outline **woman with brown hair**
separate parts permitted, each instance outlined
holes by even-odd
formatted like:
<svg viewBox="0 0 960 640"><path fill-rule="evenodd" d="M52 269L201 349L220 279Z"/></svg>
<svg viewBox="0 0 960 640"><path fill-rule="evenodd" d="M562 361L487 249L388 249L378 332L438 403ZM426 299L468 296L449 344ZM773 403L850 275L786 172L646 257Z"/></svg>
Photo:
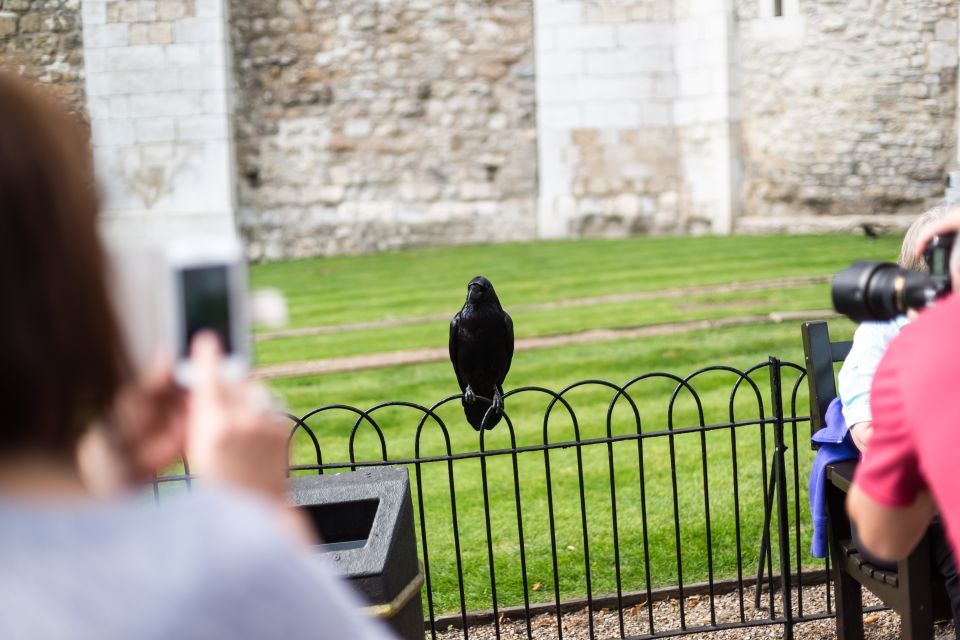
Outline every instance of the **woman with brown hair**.
<svg viewBox="0 0 960 640"><path fill-rule="evenodd" d="M308 550L309 528L284 502L287 455L287 430L257 404L255 386L225 384L218 375L220 347L212 335L199 335L191 350L199 381L187 393L174 386L169 365L159 365L141 379L134 379L106 286L106 261L96 228L98 202L84 129L58 106L15 78L0 75L0 403L4 416L0 440L0 638L382 638L385 632L357 614L357 603ZM170 497L157 507L134 491L117 491L169 465L186 450L198 479L191 494Z"/></svg>

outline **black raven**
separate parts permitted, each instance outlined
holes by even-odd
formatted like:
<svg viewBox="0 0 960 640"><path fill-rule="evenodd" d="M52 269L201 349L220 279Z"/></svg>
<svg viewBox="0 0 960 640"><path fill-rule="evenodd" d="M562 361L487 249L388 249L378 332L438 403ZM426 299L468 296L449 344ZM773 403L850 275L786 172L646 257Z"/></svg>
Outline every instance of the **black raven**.
<svg viewBox="0 0 960 640"><path fill-rule="evenodd" d="M490 281L478 275L467 286L467 298L462 308L451 321L449 339L449 353L463 397L462 403L467 420L478 432L482 426L490 430L500 422L503 408L503 383L511 365L514 348L514 335L512 319L504 310ZM491 406L489 402L478 400L478 396L492 400L494 409L484 425L484 417Z"/></svg>

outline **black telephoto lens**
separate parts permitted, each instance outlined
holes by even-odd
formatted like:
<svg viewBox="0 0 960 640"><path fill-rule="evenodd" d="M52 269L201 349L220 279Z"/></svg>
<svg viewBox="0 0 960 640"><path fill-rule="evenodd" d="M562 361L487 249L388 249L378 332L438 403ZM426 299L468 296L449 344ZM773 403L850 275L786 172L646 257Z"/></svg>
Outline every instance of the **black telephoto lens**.
<svg viewBox="0 0 960 640"><path fill-rule="evenodd" d="M898 283L898 278L902 279L906 271L894 264L877 261L859 261L834 275L831 291L835 309L856 322L862 322L868 320L889 320L902 313L902 300L898 294L902 290L903 282Z"/></svg>

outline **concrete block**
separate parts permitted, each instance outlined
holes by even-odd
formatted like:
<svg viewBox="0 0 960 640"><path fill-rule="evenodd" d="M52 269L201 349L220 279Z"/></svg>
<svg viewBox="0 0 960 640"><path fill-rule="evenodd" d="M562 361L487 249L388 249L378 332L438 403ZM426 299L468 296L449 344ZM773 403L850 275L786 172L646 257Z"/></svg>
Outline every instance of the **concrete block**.
<svg viewBox="0 0 960 640"><path fill-rule="evenodd" d="M571 25L555 27L556 39L556 44L559 49L575 49L579 50L610 49L616 46L616 35L615 28L611 25Z"/></svg>
<svg viewBox="0 0 960 640"><path fill-rule="evenodd" d="M618 101L611 101L602 103L587 104L584 108L584 126L599 128L636 128L640 120L640 106L634 102Z"/></svg>

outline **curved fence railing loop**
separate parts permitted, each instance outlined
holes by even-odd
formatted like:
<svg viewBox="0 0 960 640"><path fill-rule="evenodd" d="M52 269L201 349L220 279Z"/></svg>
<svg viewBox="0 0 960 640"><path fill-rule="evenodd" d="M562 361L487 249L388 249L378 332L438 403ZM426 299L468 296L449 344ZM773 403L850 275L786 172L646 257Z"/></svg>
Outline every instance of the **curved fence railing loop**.
<svg viewBox="0 0 960 640"><path fill-rule="evenodd" d="M549 459L549 448L543 450L548 513L548 521L550 533L552 569L554 592L555 612L557 623L558 640L562 640L563 632L559 569L557 551L557 542L554 501ZM543 422L543 445L549 445L548 433L550 415L558 402L564 406L573 424L576 441L580 441L578 420L575 412L569 402L559 393L544 387L528 386L512 390L504 394L505 399L524 392L543 393L551 398L544 415ZM590 621L592 638L592 613L587 617ZM592 595L588 589L588 602L592 601ZM582 472L580 487L582 496Z"/></svg>
<svg viewBox="0 0 960 640"><path fill-rule="evenodd" d="M322 464L323 466L321 448L318 440L312 429L300 418L289 412L283 412L282 415L295 423L290 432L288 439L288 446L292 444L298 429L302 429L308 436L314 448L317 470L319 475L323 474Z"/></svg>
<svg viewBox="0 0 960 640"><path fill-rule="evenodd" d="M617 596L617 611L620 636L624 638L625 634L623 611L623 593L619 533L619 525L617 504L615 464L613 452L613 434L612 423L613 413L618 400L623 397L627 399L634 414L636 432L638 436L642 433L640 412L632 397L626 392L624 388L610 383L610 387L617 391L608 408L606 418L606 424L609 478L611 495L611 525L613 540L615 573ZM646 556L644 562L648 562Z"/></svg>
<svg viewBox="0 0 960 640"><path fill-rule="evenodd" d="M525 614L528 637L532 634L530 618L529 587L526 559L521 500L516 438L514 425L507 412L503 410L501 417L508 430L510 442L514 487L515 506L517 515L518 535ZM480 456L481 474L485 512L485 520L487 539L488 558L495 637L500 638L500 621L498 613L499 609L497 598L492 532L490 517L487 465L487 456ZM479 431L479 452L486 452L485 439L489 430L482 427ZM483 425L493 409L492 403L484 418Z"/></svg>
<svg viewBox="0 0 960 640"><path fill-rule="evenodd" d="M444 422L436 412L440 407L462 396L457 393L442 399L426 409L417 426L415 437L415 473L417 481L418 506L420 523L421 547L424 558L425 587L427 598L431 637L436 638L435 614L432 587L432 579L429 561L425 509L423 494L421 451L421 438L424 426L428 418L432 418L439 428L443 436L447 461L448 482L451 505L451 523L454 539L455 560L457 568L458 587L461 621L465 640L469 638L469 627L467 621L467 611L459 529L459 520L456 504L456 488L449 432Z"/></svg>
<svg viewBox="0 0 960 640"><path fill-rule="evenodd" d="M371 417L374 412L383 409L397 407L406 407L421 410L426 409L414 403L402 401L392 401L390 402L381 403L369 408L358 416L351 430L348 442L349 448L350 462L355 464L355 445L356 435L359 429L361 423L365 421L372 426L380 442L381 454L381 461L388 461L387 447L382 429L375 419Z"/></svg>
<svg viewBox="0 0 960 640"><path fill-rule="evenodd" d="M802 384L806 378L806 370L792 363L781 362L781 369L795 369L800 372L791 392L790 412L791 416L793 455L793 475L794 487L800 487L799 466L799 423L797 411L797 398ZM800 491L794 490L794 534L796 541L796 561L798 585L803 585L803 573L802 552L803 548L800 513ZM803 617L803 588L797 588L797 617Z"/></svg>

